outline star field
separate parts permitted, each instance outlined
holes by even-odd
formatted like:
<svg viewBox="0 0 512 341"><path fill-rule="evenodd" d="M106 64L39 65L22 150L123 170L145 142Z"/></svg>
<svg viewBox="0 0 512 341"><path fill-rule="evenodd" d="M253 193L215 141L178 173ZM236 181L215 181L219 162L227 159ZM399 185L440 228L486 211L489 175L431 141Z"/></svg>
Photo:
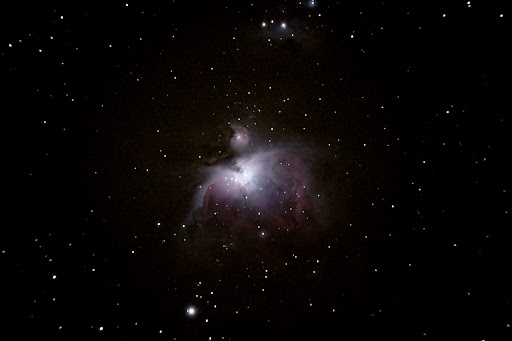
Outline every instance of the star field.
<svg viewBox="0 0 512 341"><path fill-rule="evenodd" d="M512 337L510 262L510 197L508 73L510 19L504 2L461 1L452 3L301 1L227 1L205 3L174 1L161 5L131 3L46 5L14 4L3 9L0 48L6 182L5 219L0 237L5 340L33 337L72 339L270 340L311 339L503 340Z"/></svg>

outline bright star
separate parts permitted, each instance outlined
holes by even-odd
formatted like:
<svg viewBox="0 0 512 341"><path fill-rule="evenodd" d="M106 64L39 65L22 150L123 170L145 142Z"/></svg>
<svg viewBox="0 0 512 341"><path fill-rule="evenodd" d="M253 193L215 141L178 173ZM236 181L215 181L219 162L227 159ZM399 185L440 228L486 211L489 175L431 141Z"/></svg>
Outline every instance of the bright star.
<svg viewBox="0 0 512 341"><path fill-rule="evenodd" d="M195 316L197 313L197 311L195 307L193 306L189 306L186 311L187 315L191 317Z"/></svg>

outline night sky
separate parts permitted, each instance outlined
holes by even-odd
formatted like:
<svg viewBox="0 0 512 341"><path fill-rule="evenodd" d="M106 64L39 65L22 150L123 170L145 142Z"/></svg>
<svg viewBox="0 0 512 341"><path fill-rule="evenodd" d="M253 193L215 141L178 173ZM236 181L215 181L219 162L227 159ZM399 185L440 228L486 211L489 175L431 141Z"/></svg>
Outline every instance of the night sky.
<svg viewBox="0 0 512 341"><path fill-rule="evenodd" d="M4 189L4 220L0 233L2 340L23 338L179 340L325 340L400 339L413 340L512 340L510 152L510 33L510 20L503 1L235 1L170 1L166 4L130 3L47 5L14 4L2 7L0 40Z"/></svg>

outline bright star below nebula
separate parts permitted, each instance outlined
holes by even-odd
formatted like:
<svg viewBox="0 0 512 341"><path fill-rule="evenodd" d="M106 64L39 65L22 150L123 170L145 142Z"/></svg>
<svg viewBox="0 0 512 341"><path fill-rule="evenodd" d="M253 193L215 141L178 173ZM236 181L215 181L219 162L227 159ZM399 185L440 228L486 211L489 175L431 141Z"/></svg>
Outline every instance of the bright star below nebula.
<svg viewBox="0 0 512 341"><path fill-rule="evenodd" d="M204 178L195 195L187 225L195 225L208 230L216 230L224 234L260 230L254 235L267 236L265 232L290 231L297 228L318 224L319 219L318 215L320 202L322 198L317 188L318 183L314 177L315 154L312 149L295 144L284 144L263 148L252 140L248 128L231 123L226 156L212 158L200 166L200 172L204 172Z"/></svg>

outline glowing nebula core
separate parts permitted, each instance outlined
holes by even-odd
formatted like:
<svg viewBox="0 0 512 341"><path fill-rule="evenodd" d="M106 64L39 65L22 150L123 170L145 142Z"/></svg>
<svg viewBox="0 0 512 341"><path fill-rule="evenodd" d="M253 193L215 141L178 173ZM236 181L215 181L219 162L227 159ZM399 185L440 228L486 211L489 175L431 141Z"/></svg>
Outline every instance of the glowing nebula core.
<svg viewBox="0 0 512 341"><path fill-rule="evenodd" d="M315 199L319 194L312 192L311 166L313 159L313 152L307 148L295 146L270 147L266 149L252 145L247 127L230 125L232 132L229 142L230 157L208 162L206 169L206 179L198 188L192 207L192 214L189 222L206 228L233 229L252 227L263 227L267 230L287 230L314 222L315 209Z"/></svg>

